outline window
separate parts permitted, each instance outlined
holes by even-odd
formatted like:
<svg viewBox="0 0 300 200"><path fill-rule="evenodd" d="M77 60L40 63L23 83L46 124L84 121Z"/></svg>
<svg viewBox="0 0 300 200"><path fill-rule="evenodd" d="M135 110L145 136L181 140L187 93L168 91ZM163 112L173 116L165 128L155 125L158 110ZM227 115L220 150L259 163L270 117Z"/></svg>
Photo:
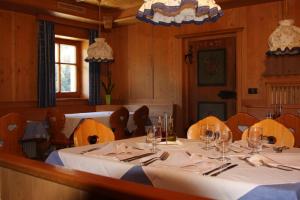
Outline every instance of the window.
<svg viewBox="0 0 300 200"><path fill-rule="evenodd" d="M76 41L69 40L55 39L55 73L56 95L58 97L80 97L80 88L81 56L81 46L80 42Z"/></svg>

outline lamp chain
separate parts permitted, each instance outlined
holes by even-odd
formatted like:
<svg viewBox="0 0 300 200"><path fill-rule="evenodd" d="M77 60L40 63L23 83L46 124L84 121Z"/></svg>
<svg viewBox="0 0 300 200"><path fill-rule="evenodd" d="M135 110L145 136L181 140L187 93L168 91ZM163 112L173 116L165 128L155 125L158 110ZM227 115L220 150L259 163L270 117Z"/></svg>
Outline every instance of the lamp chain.
<svg viewBox="0 0 300 200"><path fill-rule="evenodd" d="M98 0L99 7L98 16L99 14L98 18L99 22L98 33L98 37L100 37L101 33L101 10L100 6L101 4L101 0Z"/></svg>

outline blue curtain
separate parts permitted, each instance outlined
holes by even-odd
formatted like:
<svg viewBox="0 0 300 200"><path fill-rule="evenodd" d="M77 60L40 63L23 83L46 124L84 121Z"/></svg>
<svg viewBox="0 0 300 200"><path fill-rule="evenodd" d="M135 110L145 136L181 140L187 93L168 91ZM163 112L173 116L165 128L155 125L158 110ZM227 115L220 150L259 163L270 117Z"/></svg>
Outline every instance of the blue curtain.
<svg viewBox="0 0 300 200"><path fill-rule="evenodd" d="M54 28L54 24L50 22L44 21L39 21L38 52L38 107L48 107L55 106L56 102L55 79L55 51Z"/></svg>
<svg viewBox="0 0 300 200"><path fill-rule="evenodd" d="M91 62L89 64L89 104L92 105L99 105L101 102L100 91L101 87L100 74L100 65L99 63ZM91 44L95 42L95 38L99 37L98 36L98 31L94 30L90 30L89 33L89 43Z"/></svg>

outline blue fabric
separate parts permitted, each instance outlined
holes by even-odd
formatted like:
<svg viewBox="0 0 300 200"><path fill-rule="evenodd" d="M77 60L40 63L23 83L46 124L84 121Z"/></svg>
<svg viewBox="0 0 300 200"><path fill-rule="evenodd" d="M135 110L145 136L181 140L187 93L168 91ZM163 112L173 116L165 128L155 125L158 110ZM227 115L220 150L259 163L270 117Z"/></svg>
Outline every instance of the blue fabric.
<svg viewBox="0 0 300 200"><path fill-rule="evenodd" d="M122 180L126 180L129 181L153 186L152 182L149 179L146 175L142 167L140 166L134 166L124 174L121 178Z"/></svg>
<svg viewBox="0 0 300 200"><path fill-rule="evenodd" d="M54 24L50 22L44 21L39 21L39 27L38 50L38 107L48 107L55 106L56 102L55 79L55 51L54 28Z"/></svg>
<svg viewBox="0 0 300 200"><path fill-rule="evenodd" d="M89 104L92 105L97 105L101 104L101 100L100 91L101 87L100 74L100 64L96 62L90 62L89 65ZM99 33L95 30L90 30L89 33L89 44L91 44L95 42L95 38L97 38L98 34Z"/></svg>
<svg viewBox="0 0 300 200"><path fill-rule="evenodd" d="M293 184L288 184L268 185L258 186L239 199L241 200L281 200L285 199L292 200L296 200L300 199L300 183L297 183Z"/></svg>
<svg viewBox="0 0 300 200"><path fill-rule="evenodd" d="M49 164L55 165L64 166L64 165L59 156L58 151L53 151L48 157L45 162Z"/></svg>

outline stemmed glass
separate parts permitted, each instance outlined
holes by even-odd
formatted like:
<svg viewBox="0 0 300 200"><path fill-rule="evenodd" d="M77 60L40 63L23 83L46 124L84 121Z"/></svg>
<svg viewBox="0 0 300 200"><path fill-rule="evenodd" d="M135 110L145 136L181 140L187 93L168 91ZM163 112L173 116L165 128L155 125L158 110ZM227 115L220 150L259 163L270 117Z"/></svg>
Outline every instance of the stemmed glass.
<svg viewBox="0 0 300 200"><path fill-rule="evenodd" d="M161 132L162 131L160 131L155 127L157 126L152 126L148 128L147 133L147 140L151 142L152 143L152 147L151 152L155 153L159 150L156 148L157 144L157 143L161 142L162 137Z"/></svg>
<svg viewBox="0 0 300 200"><path fill-rule="evenodd" d="M260 152L262 148L262 144L263 128L259 127L253 127L253 126L248 129L248 133L247 137L248 147L252 149L251 154L256 154Z"/></svg>
<svg viewBox="0 0 300 200"><path fill-rule="evenodd" d="M201 137L202 141L206 142L205 143L205 147L202 149L209 150L209 145L215 138L215 126L210 124L203 124L205 125L201 125Z"/></svg>
<svg viewBox="0 0 300 200"><path fill-rule="evenodd" d="M217 148L221 153L221 157L218 159L223 162L226 161L230 160L230 158L226 157L225 154L228 150L228 146L229 146L232 140L232 132L228 129L225 129L217 131L216 130L215 135L216 138L215 143Z"/></svg>

